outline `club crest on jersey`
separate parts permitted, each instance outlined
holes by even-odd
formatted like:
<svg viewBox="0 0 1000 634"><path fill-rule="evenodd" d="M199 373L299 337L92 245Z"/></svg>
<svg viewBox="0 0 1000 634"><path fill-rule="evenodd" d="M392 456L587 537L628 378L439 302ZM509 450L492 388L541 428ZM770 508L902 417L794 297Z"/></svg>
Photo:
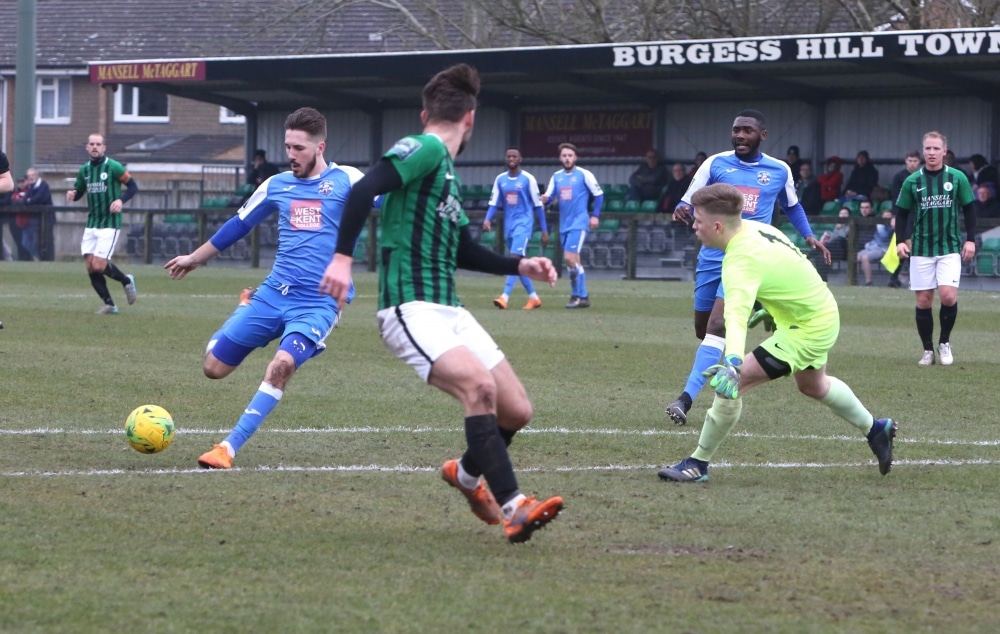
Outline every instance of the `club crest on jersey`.
<svg viewBox="0 0 1000 634"><path fill-rule="evenodd" d="M421 147L421 143L415 139L407 137L400 140L393 146L389 153L394 154L401 160L405 160Z"/></svg>
<svg viewBox="0 0 1000 634"><path fill-rule="evenodd" d="M949 182L945 182L943 185L943 189L948 192L952 191L953 187L953 183Z"/></svg>
<svg viewBox="0 0 1000 634"><path fill-rule="evenodd" d="M757 173L756 178L758 184L762 185L766 185L771 181L771 176L769 172L761 170Z"/></svg>
<svg viewBox="0 0 1000 634"><path fill-rule="evenodd" d="M329 180L324 180L319 183L318 188L318 193L324 196L327 196L333 191L334 187L333 183Z"/></svg>

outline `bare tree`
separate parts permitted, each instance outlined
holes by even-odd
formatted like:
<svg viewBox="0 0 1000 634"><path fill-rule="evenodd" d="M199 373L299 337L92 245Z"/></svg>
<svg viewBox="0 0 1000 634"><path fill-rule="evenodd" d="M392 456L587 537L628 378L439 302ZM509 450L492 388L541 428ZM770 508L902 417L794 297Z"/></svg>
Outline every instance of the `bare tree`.
<svg viewBox="0 0 1000 634"><path fill-rule="evenodd" d="M981 27L998 24L1000 0L822 0L814 3L790 0L275 0L249 20L268 35L281 34L288 52L307 52L306 45L313 50L336 50L337 36L346 28L365 28L381 43L380 50L405 50L493 48L533 45L555 45L781 35L898 29Z"/></svg>

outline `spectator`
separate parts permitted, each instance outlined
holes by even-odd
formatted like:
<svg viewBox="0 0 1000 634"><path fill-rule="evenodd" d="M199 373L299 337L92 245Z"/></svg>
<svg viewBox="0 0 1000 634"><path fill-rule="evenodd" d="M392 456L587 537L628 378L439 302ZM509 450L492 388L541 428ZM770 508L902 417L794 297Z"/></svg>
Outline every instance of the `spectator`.
<svg viewBox="0 0 1000 634"><path fill-rule="evenodd" d="M801 165L805 162L800 158L798 146L794 145L788 147L785 161L790 167L796 187L797 187L799 178Z"/></svg>
<svg viewBox="0 0 1000 634"><path fill-rule="evenodd" d="M892 210L885 210L881 216L887 220L886 224L880 224L876 226L873 236L857 254L857 261L860 265L865 279L864 286L872 286L872 261L879 261L885 254L889 246L893 233Z"/></svg>
<svg viewBox="0 0 1000 634"><path fill-rule="evenodd" d="M257 149L254 153L253 162L251 168L247 174L247 183L251 184L257 187L267 179L279 173L278 167L266 160L266 151L262 149Z"/></svg>
<svg viewBox="0 0 1000 634"><path fill-rule="evenodd" d="M691 176L687 173L683 164L679 163L675 163L672 168L672 173L671 178L664 189L658 207L658 211L666 213L673 213L673 211L690 184L691 180Z"/></svg>
<svg viewBox="0 0 1000 634"><path fill-rule="evenodd" d="M997 168L989 164L986 158L980 154L974 154L969 158L970 174L970 182L974 190L979 186L985 183L992 183L995 189L999 181Z"/></svg>
<svg viewBox="0 0 1000 634"><path fill-rule="evenodd" d="M910 175L918 170L923 162L920 153L916 150L912 150L905 156L905 167L894 175L891 185L890 192L893 203L897 200L903 183Z"/></svg>
<svg viewBox="0 0 1000 634"><path fill-rule="evenodd" d="M658 200L660 194L671 178L665 164L662 163L656 150L651 148L646 154L644 162L633 172L629 179L629 187L625 197L626 201L637 201Z"/></svg>
<svg viewBox="0 0 1000 634"><path fill-rule="evenodd" d="M849 220L851 213L851 208L844 206L838 212L839 221L834 227L833 231L824 232L820 239L821 244L825 245L831 255L831 261L846 261L847 241L850 228ZM827 281L829 273L833 270L831 265L825 263L820 251L810 251L809 256L823 281Z"/></svg>
<svg viewBox="0 0 1000 634"><path fill-rule="evenodd" d="M945 166L952 167L958 169L960 169L956 167L956 156L952 150L948 149L944 154L943 163ZM964 170L960 170L964 172Z"/></svg>
<svg viewBox="0 0 1000 634"><path fill-rule="evenodd" d="M844 190L844 196L847 198L853 198L857 196L862 196L871 200L872 191L878 184L878 180L879 176L878 171L870 161L868 150L862 150L857 155L855 163Z"/></svg>
<svg viewBox="0 0 1000 634"><path fill-rule="evenodd" d="M695 155L693 167L689 170L688 174L688 178L693 178L695 174L701 165L707 158L707 153L700 151Z"/></svg>
<svg viewBox="0 0 1000 634"><path fill-rule="evenodd" d="M55 213L50 209L17 215L24 217L22 228L21 245L29 254L33 260L43 260L50 261L54 259L54 249L53 249ZM53 204L50 188L35 167L27 169L26 184L21 200L27 206L45 206L51 208Z"/></svg>
<svg viewBox="0 0 1000 634"><path fill-rule="evenodd" d="M976 191L976 200L974 203L975 212L977 218L1000 218L1000 201L996 196L996 185L991 182L985 182L978 187Z"/></svg>
<svg viewBox="0 0 1000 634"><path fill-rule="evenodd" d="M7 156L0 150L0 207L6 206L10 203L11 193L14 188L14 182L10 172L9 162ZM0 214L0 259L7 260L12 259L11 254L6 244L3 239L3 226L6 222L6 218L7 214Z"/></svg>
<svg viewBox="0 0 1000 634"><path fill-rule="evenodd" d="M825 202L833 201L838 199L843 183L843 175L841 171L842 162L840 158L836 156L832 156L826 160L824 173L817 177L817 181L820 186L820 193L821 199Z"/></svg>
<svg viewBox="0 0 1000 634"><path fill-rule="evenodd" d="M807 161L800 161L799 169L797 173L796 188L800 202L807 215L817 215L821 213L824 201L821 196L820 186L817 179L814 177L811 163Z"/></svg>

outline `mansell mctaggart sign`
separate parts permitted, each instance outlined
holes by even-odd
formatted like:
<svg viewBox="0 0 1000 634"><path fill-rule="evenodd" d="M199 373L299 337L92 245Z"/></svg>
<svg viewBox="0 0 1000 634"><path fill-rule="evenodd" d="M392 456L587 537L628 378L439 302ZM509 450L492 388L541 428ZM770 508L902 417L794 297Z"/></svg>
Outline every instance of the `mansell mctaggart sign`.
<svg viewBox="0 0 1000 634"><path fill-rule="evenodd" d="M816 35L775 38L745 38L741 39L654 43L616 46L611 47L614 67L657 66L678 66L708 64L894 58L924 58L980 55L1000 55L1000 29L933 32L903 32L867 35Z"/></svg>
<svg viewBox="0 0 1000 634"><path fill-rule="evenodd" d="M539 158L552 158L558 156L558 145L566 141L577 146L579 157L632 157L644 155L653 145L653 112L645 110L558 111L525 112L520 115L520 149L524 157Z"/></svg>
<svg viewBox="0 0 1000 634"><path fill-rule="evenodd" d="M163 62L137 62L97 64L90 65L90 79L92 83L132 83L187 80L198 81L205 79L205 61L165 61Z"/></svg>

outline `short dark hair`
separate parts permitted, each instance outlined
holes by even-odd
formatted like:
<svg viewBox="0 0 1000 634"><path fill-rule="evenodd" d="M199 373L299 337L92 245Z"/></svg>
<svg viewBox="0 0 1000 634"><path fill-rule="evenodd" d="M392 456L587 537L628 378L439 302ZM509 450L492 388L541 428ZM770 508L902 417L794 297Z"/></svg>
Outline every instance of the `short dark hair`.
<svg viewBox="0 0 1000 634"><path fill-rule="evenodd" d="M477 70L470 65L462 63L450 67L436 74L425 86L422 93L423 108L427 113L428 121L439 121L458 122L470 111L475 110L480 89L480 80Z"/></svg>
<svg viewBox="0 0 1000 634"><path fill-rule="evenodd" d="M313 138L321 140L325 140L327 135L327 122L325 117L315 109L310 107L302 107L290 114L286 119L284 127L285 130L294 130L303 131Z"/></svg>
<svg viewBox="0 0 1000 634"><path fill-rule="evenodd" d="M919 151L915 150L911 150L906 154L906 158L913 158L922 159L922 157Z"/></svg>
<svg viewBox="0 0 1000 634"><path fill-rule="evenodd" d="M969 161L974 168L974 169L979 170L987 165L987 161L985 157L981 154L976 153L969 157Z"/></svg>
<svg viewBox="0 0 1000 634"><path fill-rule="evenodd" d="M746 117L755 119L758 123L761 128L763 129L765 125L765 119L763 114L759 111L755 109L744 109L737 114L737 117Z"/></svg>
<svg viewBox="0 0 1000 634"><path fill-rule="evenodd" d="M576 146L572 143L567 142L559 143L558 150L561 154L562 149L568 149L572 150L575 154L579 154Z"/></svg>
<svg viewBox="0 0 1000 634"><path fill-rule="evenodd" d="M701 209L710 214L733 217L740 216L744 203L743 194L733 186L725 183L716 183L704 187L698 190L692 195L691 202L696 208Z"/></svg>
<svg viewBox="0 0 1000 634"><path fill-rule="evenodd" d="M266 151L263 149L256 149L254 152L254 157L266 158Z"/></svg>

